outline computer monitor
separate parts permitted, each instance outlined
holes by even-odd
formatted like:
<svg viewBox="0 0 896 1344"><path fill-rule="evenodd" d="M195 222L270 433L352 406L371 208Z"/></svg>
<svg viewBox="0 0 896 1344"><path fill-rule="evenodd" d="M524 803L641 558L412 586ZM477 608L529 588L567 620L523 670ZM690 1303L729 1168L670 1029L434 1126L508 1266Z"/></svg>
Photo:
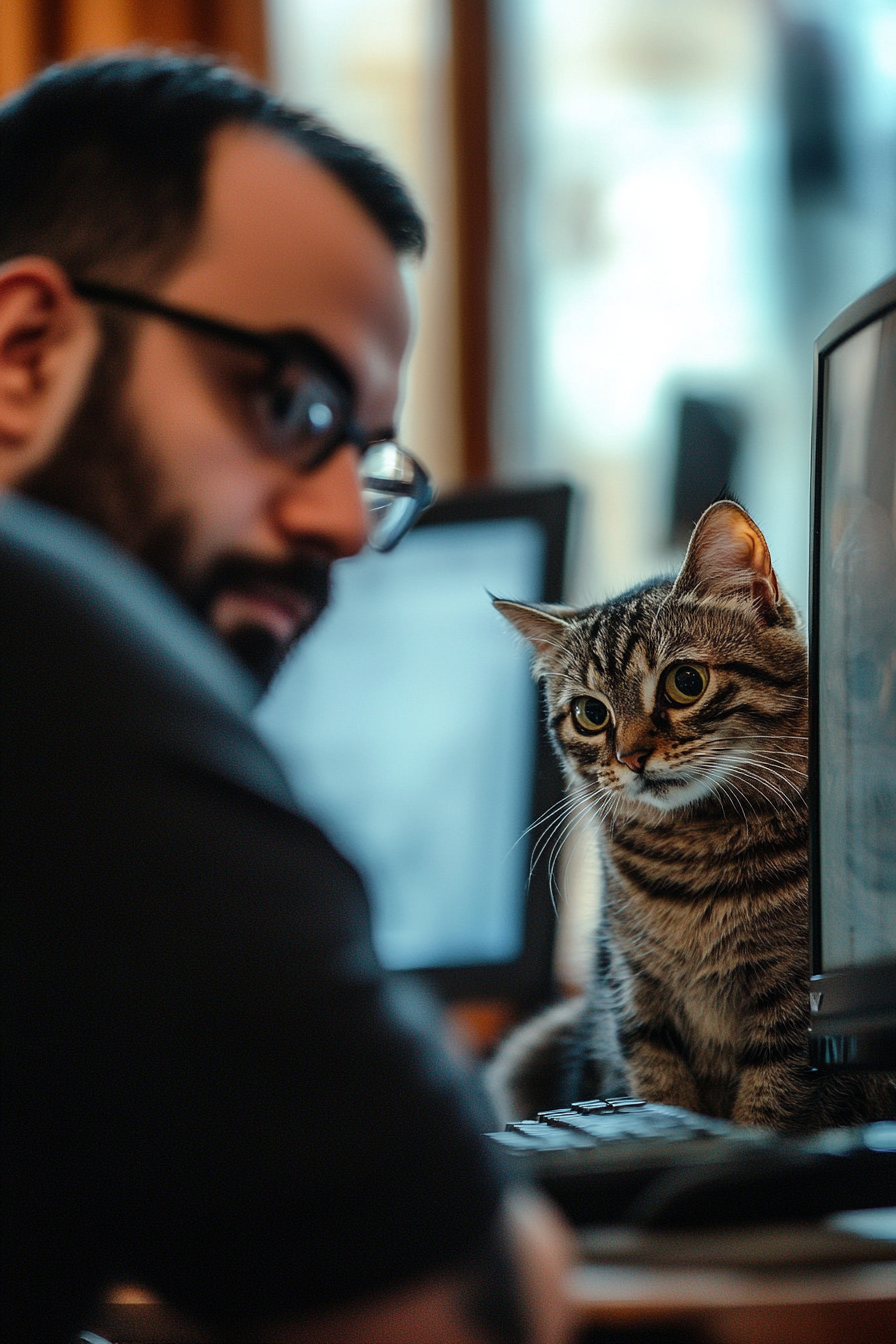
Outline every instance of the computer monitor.
<svg viewBox="0 0 896 1344"><path fill-rule="evenodd" d="M370 552L335 566L332 604L279 674L258 712L258 725L280 758L303 806L362 871L372 898L375 944L386 968L423 975L448 999L502 999L526 1009L548 998L552 987L553 911L547 855L529 871L539 827L529 828L562 798L562 780L545 734L528 652L491 605L490 594L532 601L561 601L571 491L564 485L464 491L436 503L394 553L384 556Z"/></svg>
<svg viewBox="0 0 896 1344"><path fill-rule="evenodd" d="M896 1068L896 275L853 304L827 328L817 343L810 590L810 881L811 906L810 1063L816 1070Z"/></svg>

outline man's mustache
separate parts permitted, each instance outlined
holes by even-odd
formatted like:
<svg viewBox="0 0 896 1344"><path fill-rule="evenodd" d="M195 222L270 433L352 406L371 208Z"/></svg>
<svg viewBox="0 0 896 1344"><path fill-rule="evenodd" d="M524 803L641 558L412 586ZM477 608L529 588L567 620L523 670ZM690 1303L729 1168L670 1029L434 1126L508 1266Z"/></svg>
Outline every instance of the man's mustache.
<svg viewBox="0 0 896 1344"><path fill-rule="evenodd" d="M190 605L206 619L213 603L220 594L227 592L263 594L284 591L305 598L311 609L311 617L303 623L302 634L314 623L329 602L331 562L312 555L300 553L283 562L272 563L237 555L224 556L213 562L190 597Z"/></svg>

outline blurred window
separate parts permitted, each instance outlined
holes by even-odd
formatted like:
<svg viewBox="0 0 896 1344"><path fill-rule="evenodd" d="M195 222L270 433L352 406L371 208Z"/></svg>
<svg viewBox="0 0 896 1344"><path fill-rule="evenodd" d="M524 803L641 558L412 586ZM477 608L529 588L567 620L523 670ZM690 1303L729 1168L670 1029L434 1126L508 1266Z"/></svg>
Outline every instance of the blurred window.
<svg viewBox="0 0 896 1344"><path fill-rule="evenodd" d="M776 6L743 0L504 0L504 57L518 66L505 87L526 92L515 117L504 108L502 126L525 125L527 171L497 230L525 233L529 316L526 338L533 428L521 463L511 441L496 445L501 469L573 476L587 492L585 544L573 597L588 601L678 562L684 527L678 514L705 506L727 479L766 531L779 575L802 607L806 591L812 340L842 306L896 267L896 3L892 0L788 0Z"/></svg>
<svg viewBox="0 0 896 1344"><path fill-rule="evenodd" d="M460 473L457 380L455 279L448 71L450 41L446 0L268 0L273 82L281 96L316 111L346 133L380 152L407 179L428 221L431 241L419 275L420 334L410 367L407 399L401 427L402 437L424 461L442 486L456 481Z"/></svg>

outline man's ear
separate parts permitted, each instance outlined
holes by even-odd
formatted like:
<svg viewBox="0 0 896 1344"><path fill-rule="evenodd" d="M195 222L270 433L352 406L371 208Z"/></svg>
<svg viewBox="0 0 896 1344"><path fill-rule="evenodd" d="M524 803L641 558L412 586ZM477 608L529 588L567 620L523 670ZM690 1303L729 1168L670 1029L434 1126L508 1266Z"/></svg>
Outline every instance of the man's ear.
<svg viewBox="0 0 896 1344"><path fill-rule="evenodd" d="M696 523L682 569L672 591L677 597L687 593L743 597L768 619L772 619L782 598L764 535L743 508L731 501L720 501L710 506Z"/></svg>
<svg viewBox="0 0 896 1344"><path fill-rule="evenodd" d="M12 486L49 460L79 400L99 348L99 326L90 308L76 299L64 272L53 262L43 257L22 257L0 266L0 489Z"/></svg>

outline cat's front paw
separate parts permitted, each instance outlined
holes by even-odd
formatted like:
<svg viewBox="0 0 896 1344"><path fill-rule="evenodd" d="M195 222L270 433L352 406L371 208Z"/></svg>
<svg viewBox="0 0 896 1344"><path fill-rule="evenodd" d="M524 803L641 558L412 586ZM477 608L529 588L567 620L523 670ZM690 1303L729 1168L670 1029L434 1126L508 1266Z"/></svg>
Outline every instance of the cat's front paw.
<svg viewBox="0 0 896 1344"><path fill-rule="evenodd" d="M792 1133L807 1132L821 1125L812 1119L814 1090L811 1083L802 1078L792 1065L780 1064L750 1069L740 1082L731 1116L734 1123Z"/></svg>
<svg viewBox="0 0 896 1344"><path fill-rule="evenodd" d="M648 1102L674 1106L698 1113L703 1110L697 1084L683 1060L669 1052L653 1050L641 1053L629 1060L631 1091Z"/></svg>

